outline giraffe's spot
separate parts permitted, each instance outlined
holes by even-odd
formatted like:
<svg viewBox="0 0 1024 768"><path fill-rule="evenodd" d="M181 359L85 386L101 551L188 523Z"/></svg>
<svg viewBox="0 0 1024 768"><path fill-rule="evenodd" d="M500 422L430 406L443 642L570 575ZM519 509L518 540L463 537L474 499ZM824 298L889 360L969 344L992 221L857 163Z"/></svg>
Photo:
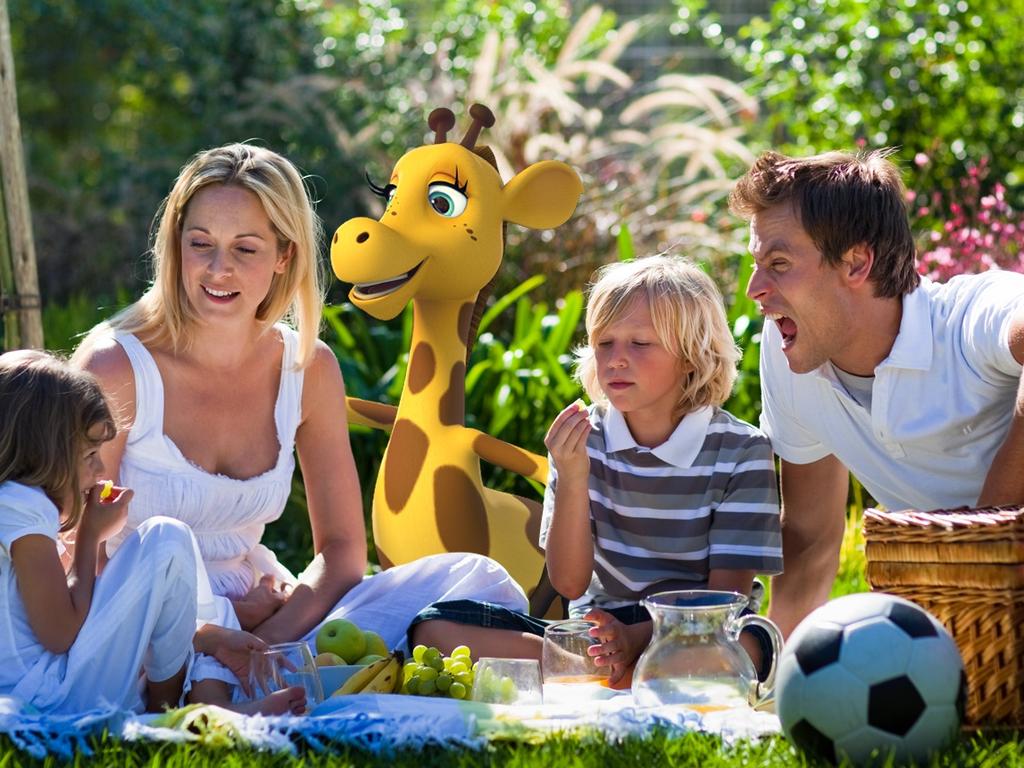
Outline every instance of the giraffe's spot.
<svg viewBox="0 0 1024 768"><path fill-rule="evenodd" d="M374 423L382 425L386 427L392 425L395 417L395 408L392 406L374 402L361 400L348 400L347 404L353 411Z"/></svg>
<svg viewBox="0 0 1024 768"><path fill-rule="evenodd" d="M382 549L378 543L374 542L375 547L379 564L384 571L394 566L394 564Z"/></svg>
<svg viewBox="0 0 1024 768"><path fill-rule="evenodd" d="M408 380L410 391L414 394L421 392L430 382L435 374L436 364L434 352L430 345L425 342L419 342L414 349L409 363Z"/></svg>
<svg viewBox="0 0 1024 768"><path fill-rule="evenodd" d="M468 335L475 307L474 302L467 302L460 307L458 318L458 338L461 343L465 343Z"/></svg>
<svg viewBox="0 0 1024 768"><path fill-rule="evenodd" d="M434 474L434 505L438 532L447 551L456 552L474 552L484 554L489 553L489 536L485 504L480 490L462 469L452 466L442 466Z"/></svg>
<svg viewBox="0 0 1024 768"><path fill-rule="evenodd" d="M528 477L534 474L539 467L538 463L526 452L517 447L481 432L474 440L473 445L474 452L478 455L488 454L488 460L517 474Z"/></svg>
<svg viewBox="0 0 1024 768"><path fill-rule="evenodd" d="M475 242L478 241L478 238L474 236L471 235L470 238L472 240Z"/></svg>
<svg viewBox="0 0 1024 768"><path fill-rule="evenodd" d="M439 418L442 425L460 425L464 424L465 408L465 377L466 367L464 362L460 361L452 366L449 387L440 400L439 411Z"/></svg>
<svg viewBox="0 0 1024 768"><path fill-rule="evenodd" d="M338 235L337 230L334 234L332 242L336 244L338 240Z"/></svg>
<svg viewBox="0 0 1024 768"><path fill-rule="evenodd" d="M385 498L388 509L396 514L402 511L409 499L416 481L421 473L425 459L429 441L425 432L408 419L400 419L396 423L388 445L383 471L385 472Z"/></svg>
<svg viewBox="0 0 1024 768"><path fill-rule="evenodd" d="M391 212L390 210L390 215L395 216L397 215L397 211L393 210Z"/></svg>
<svg viewBox="0 0 1024 768"><path fill-rule="evenodd" d="M515 496L526 508L528 512L528 518L525 525L525 531L527 540L534 549L543 556L544 552L539 545L539 541L542 513L542 507L540 503L534 500L524 498L520 496Z"/></svg>

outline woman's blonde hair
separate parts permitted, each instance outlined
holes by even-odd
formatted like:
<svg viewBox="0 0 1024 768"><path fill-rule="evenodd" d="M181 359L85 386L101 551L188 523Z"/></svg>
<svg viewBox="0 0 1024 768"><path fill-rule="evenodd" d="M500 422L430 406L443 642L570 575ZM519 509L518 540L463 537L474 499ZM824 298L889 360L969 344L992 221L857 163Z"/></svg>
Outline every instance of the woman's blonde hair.
<svg viewBox="0 0 1024 768"><path fill-rule="evenodd" d="M83 510L83 490L79 486L79 466L85 450L113 438L118 428L96 380L90 373L71 368L67 363L48 353L32 350L20 350L0 355L0 483L12 481L42 489L62 510L60 531L70 530L78 524ZM100 440L93 440L88 433L97 423L105 429ZM71 509L62 507L68 497L75 501Z"/></svg>
<svg viewBox="0 0 1024 768"><path fill-rule="evenodd" d="M322 226L314 211L301 175L290 161L271 150L243 143L236 143L197 153L182 170L155 217L152 256L154 267L154 282L139 300L93 330L82 347L87 348L92 337L111 329L136 334L146 343L167 344L175 351L186 349L191 342L196 315L182 285L181 234L188 205L198 191L210 185L236 186L253 192L259 199L277 237L279 253L292 243L294 251L282 274L274 274L269 292L257 309L256 317L267 329L284 318L295 326L300 336L297 367L303 368L311 361L319 329L323 300L322 280L318 255Z"/></svg>
<svg viewBox="0 0 1024 768"><path fill-rule="evenodd" d="M632 308L635 299L647 302L659 343L693 370L681 376L677 416L705 406L720 406L729 398L736 375L736 366L741 354L729 330L721 294L712 279L699 268L684 258L659 255L604 266L598 272L590 291L585 320L588 344L576 350L577 377L593 402L607 404L607 399L600 387L593 347L595 340L607 327L621 318Z"/></svg>

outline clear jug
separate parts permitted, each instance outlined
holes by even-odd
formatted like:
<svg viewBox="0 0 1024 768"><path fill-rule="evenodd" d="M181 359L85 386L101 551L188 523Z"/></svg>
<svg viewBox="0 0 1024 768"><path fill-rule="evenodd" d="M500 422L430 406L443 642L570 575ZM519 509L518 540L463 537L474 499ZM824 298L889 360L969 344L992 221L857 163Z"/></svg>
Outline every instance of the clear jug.
<svg viewBox="0 0 1024 768"><path fill-rule="evenodd" d="M632 679L632 693L637 705L683 704L703 712L722 710L745 705L755 706L771 695L782 642L781 632L770 620L754 615L739 616L749 600L743 595L733 592L706 590L658 592L642 601L653 619L652 640L637 662ZM767 679L760 684L751 660L738 641L740 629L751 624L760 625L769 632L773 648L773 656Z"/></svg>

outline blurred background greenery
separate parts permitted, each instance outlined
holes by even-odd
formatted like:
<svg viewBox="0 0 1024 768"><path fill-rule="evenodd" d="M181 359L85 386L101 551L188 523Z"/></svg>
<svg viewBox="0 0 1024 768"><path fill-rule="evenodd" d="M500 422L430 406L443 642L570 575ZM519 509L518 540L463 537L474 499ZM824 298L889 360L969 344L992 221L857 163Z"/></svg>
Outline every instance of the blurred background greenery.
<svg viewBox="0 0 1024 768"><path fill-rule="evenodd" d="M239 140L252 140L286 154L303 170L329 232L353 215L380 215L379 202L368 190L363 173L380 180L404 151L425 141L428 110L449 105L463 123L470 102L488 103L499 120L485 135L506 178L535 160L552 157L574 164L584 178L585 195L571 223L540 234L510 226L506 259L467 374L467 422L509 441L537 451L552 415L580 391L570 377L573 346L581 341L582 293L595 267L612 260L665 251L687 254L704 265L722 287L736 339L745 352L730 410L756 424L760 408L757 366L760 317L742 291L749 273L744 227L724 207L730 185L759 152L770 147L796 155L840 148L895 146L911 195L909 201L922 246L943 261L942 277L993 266L1020 269L1024 242L1024 53L1020 30L1024 0L897 0L884 4L858 0L624 0L599 6L556 0L352 0L21 0L10 7L18 91L48 348L70 350L81 332L140 293L149 278L146 254L151 218L184 161L199 149ZM344 286L333 282L323 336L339 355L351 395L394 402L403 381L409 316L380 324L346 304ZM268 531L268 542L292 568L303 565L312 546L299 477L286 515ZM386 439L382 433L352 431L364 496L369 496ZM487 476L492 485L536 494L523 480L496 473Z"/></svg>

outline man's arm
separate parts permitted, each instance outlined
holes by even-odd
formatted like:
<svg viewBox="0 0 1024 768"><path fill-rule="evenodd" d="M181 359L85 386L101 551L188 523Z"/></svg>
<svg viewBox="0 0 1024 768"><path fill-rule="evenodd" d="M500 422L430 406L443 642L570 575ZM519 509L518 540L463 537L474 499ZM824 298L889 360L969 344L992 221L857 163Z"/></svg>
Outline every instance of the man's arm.
<svg viewBox="0 0 1024 768"><path fill-rule="evenodd" d="M996 453L977 502L977 506L1012 505L1024 504L1024 372L1022 372L1009 429L1002 445ZM1024 364L1024 309L1020 309L1016 314L1011 324L1009 335L1010 350L1017 362Z"/></svg>
<svg viewBox="0 0 1024 768"><path fill-rule="evenodd" d="M794 464L781 461L782 529L784 573L773 578L769 616L787 637L801 620L812 610L827 601L838 567L840 550L845 524L845 507L849 483L849 472L838 459L831 455L809 464Z"/></svg>

